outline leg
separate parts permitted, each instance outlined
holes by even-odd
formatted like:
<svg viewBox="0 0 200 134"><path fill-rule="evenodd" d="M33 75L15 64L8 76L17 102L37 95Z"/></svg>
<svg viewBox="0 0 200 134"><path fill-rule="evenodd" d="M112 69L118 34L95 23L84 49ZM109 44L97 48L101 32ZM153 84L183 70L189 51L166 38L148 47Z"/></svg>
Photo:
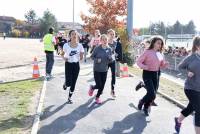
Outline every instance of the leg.
<svg viewBox="0 0 200 134"><path fill-rule="evenodd" d="M158 106L154 101L155 100L157 91L159 87L160 71L158 71L158 72L154 77L156 78L153 79L153 83L155 90L155 96L154 100L153 99L151 105L154 106Z"/></svg>
<svg viewBox="0 0 200 134"><path fill-rule="evenodd" d="M50 74L50 66L49 68L50 64L50 58L49 53L46 53L46 75L49 74Z"/></svg>
<svg viewBox="0 0 200 134"><path fill-rule="evenodd" d="M72 76L71 71L71 64L67 62L65 62L65 82L63 86L63 89L66 90L68 86L69 88L71 85L71 83L72 79L71 81Z"/></svg>
<svg viewBox="0 0 200 134"><path fill-rule="evenodd" d="M192 103L189 98L193 97L192 96L191 92L187 90L185 90L185 93L189 101L189 103L186 108L182 110L179 116L180 117L175 117L175 129L179 134L180 131L181 123L185 118L186 117L190 115L194 110Z"/></svg>
<svg viewBox="0 0 200 134"><path fill-rule="evenodd" d="M114 62L110 64L112 77L111 84L111 90L114 91L115 87L116 79L116 75L115 62Z"/></svg>
<svg viewBox="0 0 200 134"><path fill-rule="evenodd" d="M187 95L187 96L193 107L195 114L194 120L195 128L196 133L199 134L200 130L200 92L191 90L186 92L190 92L190 95Z"/></svg>
<svg viewBox="0 0 200 134"><path fill-rule="evenodd" d="M120 77L120 65L119 61L116 61L116 76L119 77Z"/></svg>
<svg viewBox="0 0 200 134"><path fill-rule="evenodd" d="M154 87L153 82L150 78L149 80L146 80L144 81L147 92L145 96L143 97L142 101L145 103L144 108L146 108L147 109L150 105L152 101L155 97L155 91Z"/></svg>
<svg viewBox="0 0 200 134"><path fill-rule="evenodd" d="M90 87L88 93L89 96L93 96L93 93L95 89L99 89L99 88L101 84L100 74L99 73L101 72L95 72L94 70L93 74L94 74L95 85L90 85Z"/></svg>
<svg viewBox="0 0 200 134"><path fill-rule="evenodd" d="M52 57L51 61L52 59L51 66L51 73L53 68L54 62L54 53L52 53L52 55L51 59Z"/></svg>
<svg viewBox="0 0 200 134"><path fill-rule="evenodd" d="M51 75L52 70L54 62L54 55L55 54L51 53L49 55L49 61L50 59L49 64L49 74Z"/></svg>
<svg viewBox="0 0 200 134"><path fill-rule="evenodd" d="M74 69L71 70L72 74L72 78L71 85L69 93L69 97L70 99L75 89L75 87L78 76L80 69L79 63L73 63L72 68Z"/></svg>
<svg viewBox="0 0 200 134"><path fill-rule="evenodd" d="M99 98L103 91L104 87L107 77L107 72L100 72L99 75L100 80L99 84L99 88L97 93L96 98Z"/></svg>
<svg viewBox="0 0 200 134"><path fill-rule="evenodd" d="M84 48L84 60L86 63L87 53L87 48Z"/></svg>

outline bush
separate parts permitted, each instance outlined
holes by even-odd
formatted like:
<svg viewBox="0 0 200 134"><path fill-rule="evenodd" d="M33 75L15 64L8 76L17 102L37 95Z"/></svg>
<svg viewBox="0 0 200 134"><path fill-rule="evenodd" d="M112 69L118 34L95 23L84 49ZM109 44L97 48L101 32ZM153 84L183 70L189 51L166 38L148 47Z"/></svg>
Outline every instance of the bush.
<svg viewBox="0 0 200 134"><path fill-rule="evenodd" d="M28 38L30 34L30 33L26 31L24 32L23 33L23 37Z"/></svg>
<svg viewBox="0 0 200 134"><path fill-rule="evenodd" d="M123 52L123 61L121 62L126 63L130 66L131 66L133 65L135 61L134 60L134 56L133 47L134 43L133 41L128 39L128 36L127 29L122 27L123 28L120 28L116 29L117 32L121 40Z"/></svg>
<svg viewBox="0 0 200 134"><path fill-rule="evenodd" d="M21 31L16 29L12 30L12 36L15 37L20 37L21 35Z"/></svg>
<svg viewBox="0 0 200 134"><path fill-rule="evenodd" d="M123 53L123 63L127 63L128 66L133 66L134 62L135 62L134 59L134 55L130 53L126 52L127 53Z"/></svg>

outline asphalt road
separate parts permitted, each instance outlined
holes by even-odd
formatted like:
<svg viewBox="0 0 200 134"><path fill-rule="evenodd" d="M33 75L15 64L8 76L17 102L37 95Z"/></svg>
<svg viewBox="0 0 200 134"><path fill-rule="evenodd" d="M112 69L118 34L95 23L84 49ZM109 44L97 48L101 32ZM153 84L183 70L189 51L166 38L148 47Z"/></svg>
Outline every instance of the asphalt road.
<svg viewBox="0 0 200 134"><path fill-rule="evenodd" d="M64 75L65 74L61 73L55 76L55 78L47 82L47 89L45 97L44 110L43 114L41 117L40 127L37 134L63 134L67 133L72 134L175 134L174 127L174 117L178 115L181 110L180 108L157 95L156 102L160 106L152 108L151 113L149 117L145 117L144 114L136 109L139 100L145 92L144 89L137 92L133 90L139 79L135 77L123 78L117 78L116 93L117 97L114 101L110 95L110 76L109 74L104 92L101 98L104 104L99 105L94 104L94 98L87 95L89 84L94 83L93 79L92 68L90 64L85 64L81 63L81 70L78 81L77 80L76 90L72 98L74 102L73 104L67 104L68 91L65 91L61 88L64 81ZM189 116L188 118L184 120L181 131L181 134L194 134L193 121L193 117Z"/></svg>

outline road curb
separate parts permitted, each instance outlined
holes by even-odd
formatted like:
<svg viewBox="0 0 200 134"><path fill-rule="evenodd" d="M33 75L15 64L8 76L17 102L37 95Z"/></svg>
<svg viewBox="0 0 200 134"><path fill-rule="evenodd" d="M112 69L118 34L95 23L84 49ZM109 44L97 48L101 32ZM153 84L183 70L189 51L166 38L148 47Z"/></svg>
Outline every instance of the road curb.
<svg viewBox="0 0 200 134"><path fill-rule="evenodd" d="M186 108L186 105L185 105L178 101L172 98L166 94L159 91L157 93L167 100L173 103L182 109Z"/></svg>
<svg viewBox="0 0 200 134"><path fill-rule="evenodd" d="M35 114L34 121L32 127L31 134L37 134L38 129L39 127L40 117L42 113L42 108L44 103L44 99L46 90L47 81L45 80L44 79L43 87L41 92L40 97L38 104L36 115Z"/></svg>
<svg viewBox="0 0 200 134"><path fill-rule="evenodd" d="M38 80L43 79L43 76L40 77L36 79L34 78L27 78L18 80L10 81L5 81L7 82L0 81L0 84L5 84L17 82L29 80Z"/></svg>

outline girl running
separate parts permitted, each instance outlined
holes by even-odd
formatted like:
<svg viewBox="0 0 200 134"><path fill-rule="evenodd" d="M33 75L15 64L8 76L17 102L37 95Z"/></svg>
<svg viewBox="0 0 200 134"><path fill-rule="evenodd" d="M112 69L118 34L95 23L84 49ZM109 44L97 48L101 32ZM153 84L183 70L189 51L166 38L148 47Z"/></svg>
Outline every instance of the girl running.
<svg viewBox="0 0 200 134"><path fill-rule="evenodd" d="M175 117L175 130L176 130L178 134L180 131L181 124L185 117L189 116L191 113L195 112L194 122L196 134L200 134L200 36L198 36L193 39L193 41L192 54L185 58L179 65L179 69L187 72L187 78L185 82L184 90L187 97L189 101L189 103L186 108L182 110L180 115L178 116L180 117Z"/></svg>
<svg viewBox="0 0 200 134"><path fill-rule="evenodd" d="M106 35L104 34L103 34L100 39L100 45L95 48L91 56L91 57L94 61L93 69L94 71L94 77L96 85L92 86L91 84L88 94L90 95L88 96L92 96L95 89L98 89L98 91L96 95L96 99L95 100L97 104L101 104L100 97L101 93L102 94L107 77L108 65L112 60L111 48L108 45L108 39Z"/></svg>
<svg viewBox="0 0 200 134"><path fill-rule="evenodd" d="M111 29L109 29L107 33L108 37L108 44L112 51L112 62L108 64L108 66L111 70L112 77L111 82L111 95L114 99L116 97L115 92L116 75L116 54L115 50L116 50L117 43L118 42L114 41L115 37L115 31Z"/></svg>
<svg viewBox="0 0 200 134"><path fill-rule="evenodd" d="M156 97L156 91L158 87L159 77L159 69L161 69L167 67L169 63L164 60L160 53L163 49L164 43L162 37L156 36L151 39L149 48L146 50L144 52L138 59L137 64L142 70L143 68L143 80L145 84L145 87L147 91L147 94L140 100L138 105L138 109L141 110L143 106L144 104L144 106L143 110L145 115L148 116L149 114L148 108L149 109L151 105L151 104L154 100Z"/></svg>
<svg viewBox="0 0 200 134"><path fill-rule="evenodd" d="M91 49L90 53L92 53L95 47L99 45L100 41L100 38L101 34L99 30L95 30L95 34L93 38L91 40L90 45Z"/></svg>
<svg viewBox="0 0 200 134"><path fill-rule="evenodd" d="M76 83L78 76L80 70L79 61L83 59L84 50L82 45L78 43L78 35L76 31L75 30L71 30L69 33L70 42L64 44L63 49L64 53L65 65L65 84L63 85L63 89L66 90L68 86L69 88L70 86L68 101L68 103L72 103L71 96L72 98L73 91L74 93Z"/></svg>

